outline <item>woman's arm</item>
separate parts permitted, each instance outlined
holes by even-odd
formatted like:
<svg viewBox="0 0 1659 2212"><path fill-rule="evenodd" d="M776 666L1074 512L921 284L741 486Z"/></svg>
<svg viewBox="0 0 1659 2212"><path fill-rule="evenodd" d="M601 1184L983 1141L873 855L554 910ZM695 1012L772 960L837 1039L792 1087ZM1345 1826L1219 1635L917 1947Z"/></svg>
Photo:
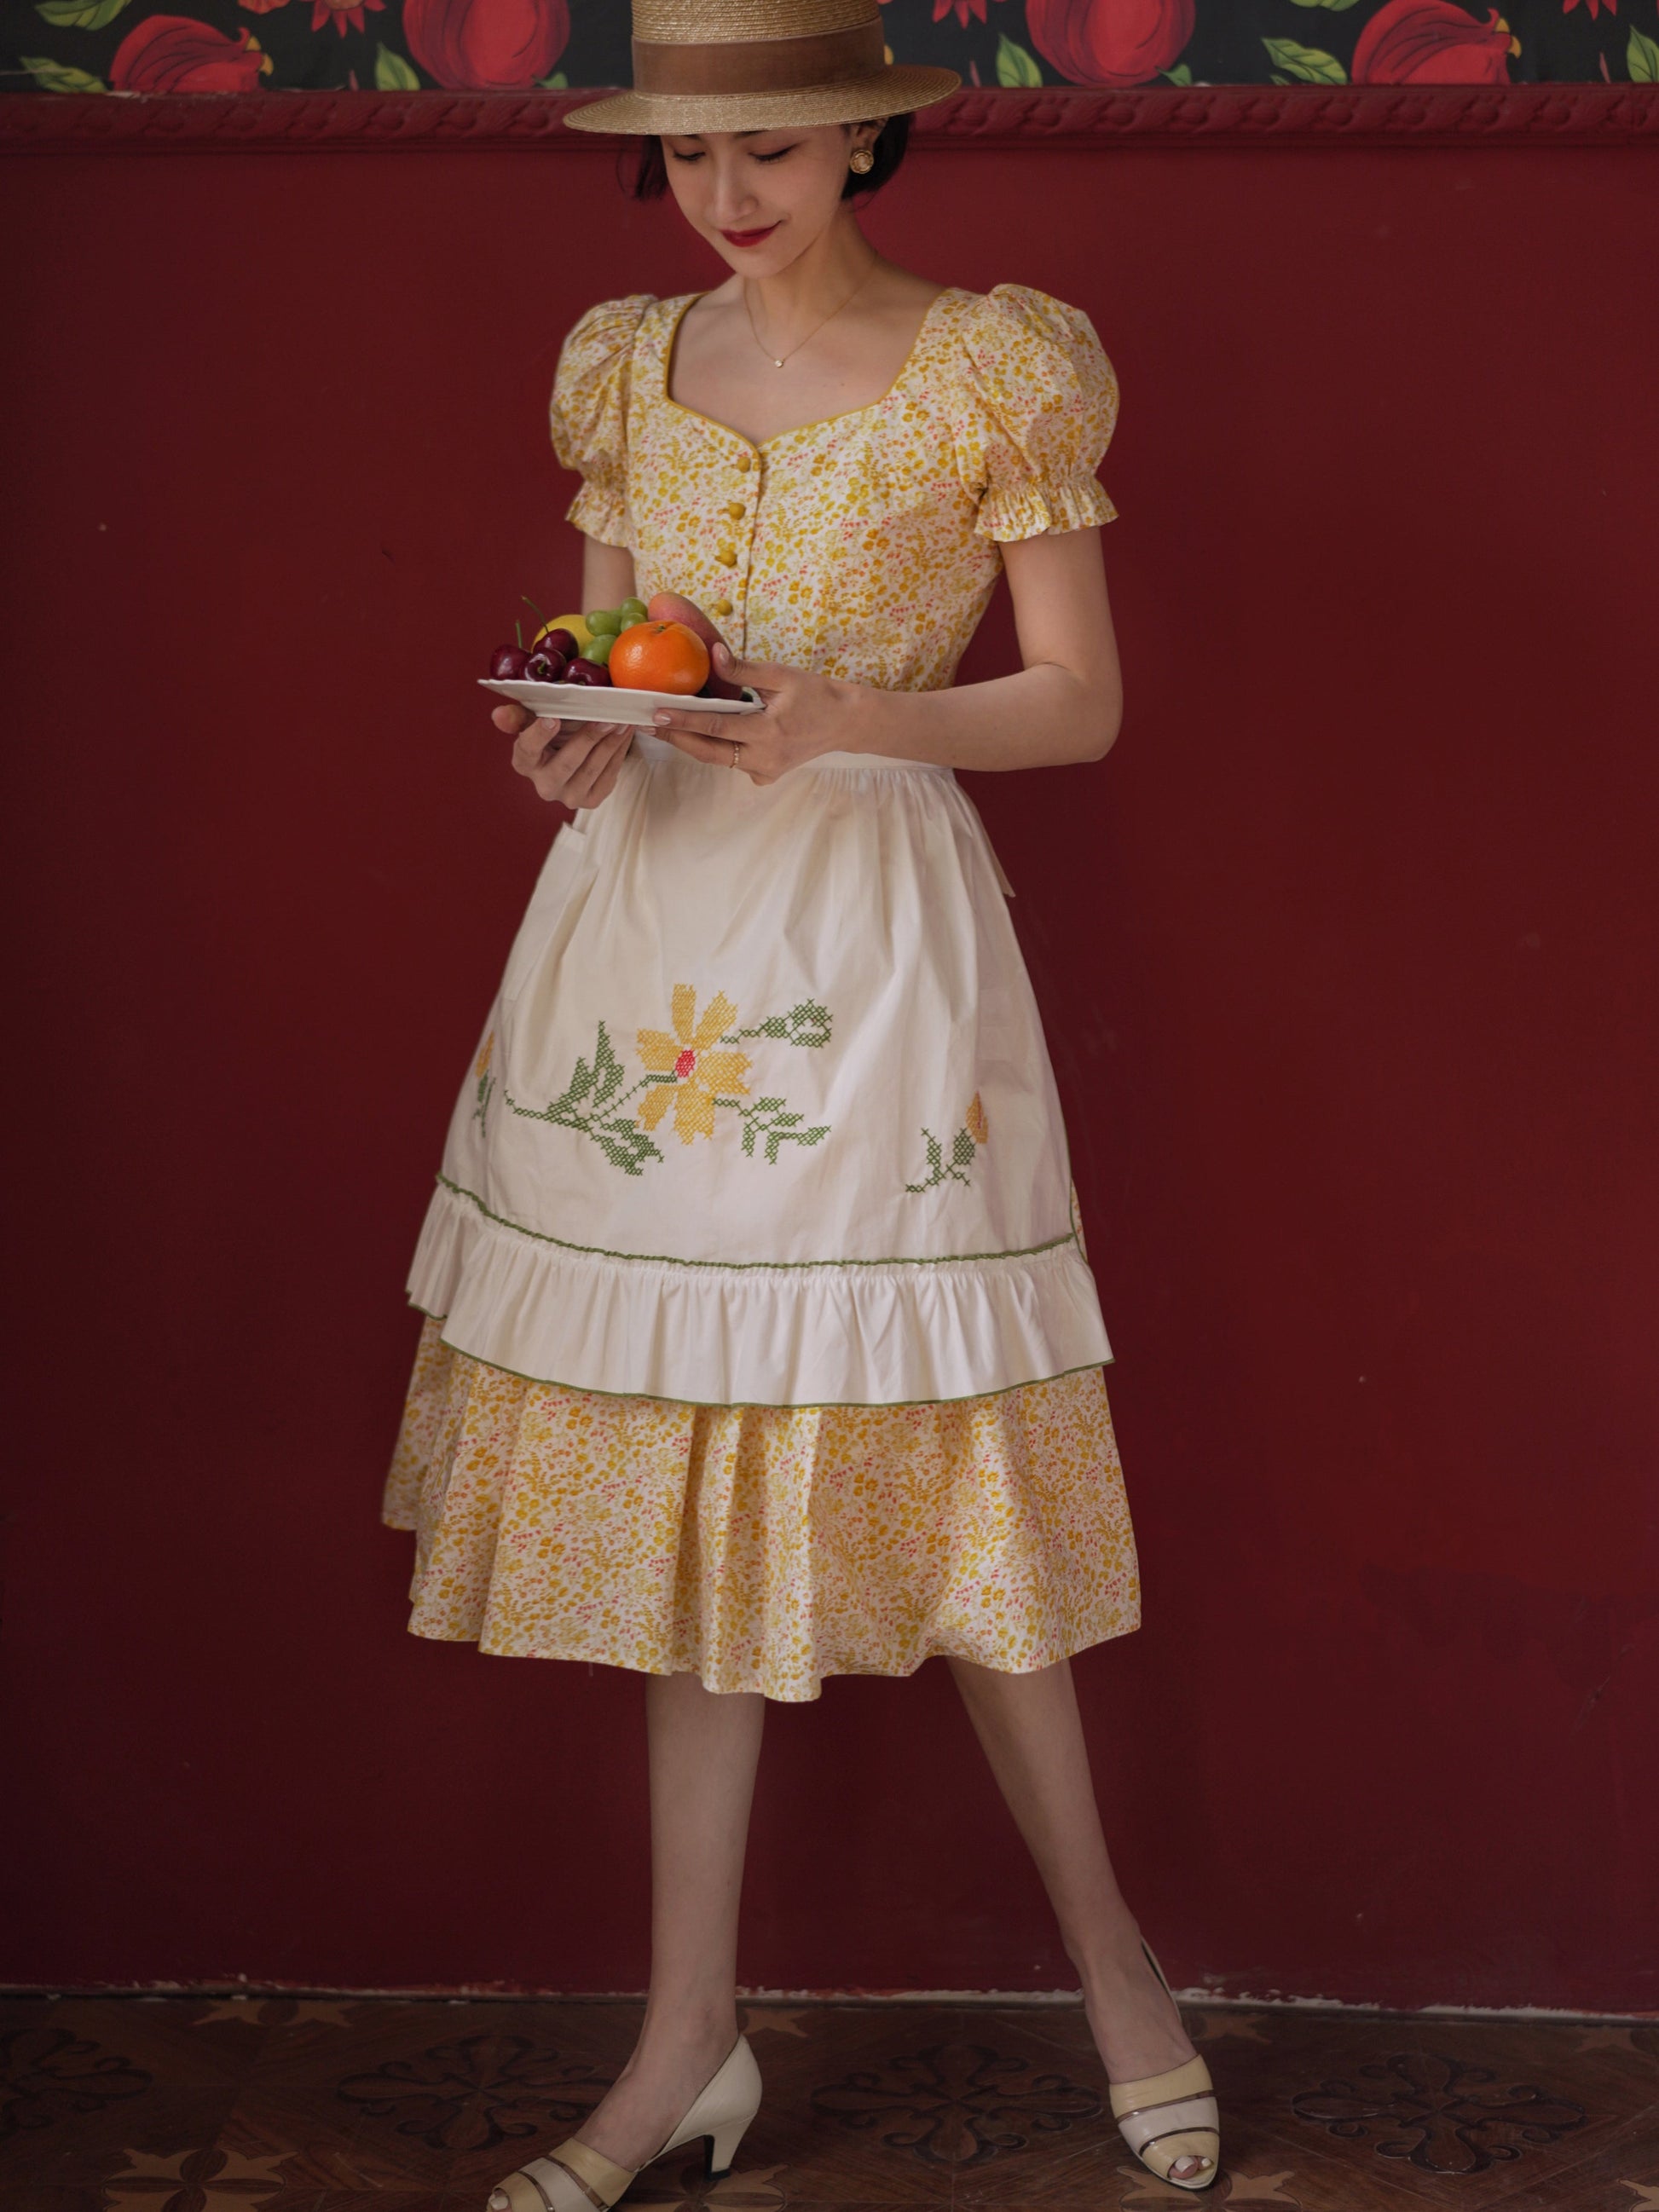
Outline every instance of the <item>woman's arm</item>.
<svg viewBox="0 0 1659 2212"><path fill-rule="evenodd" d="M516 739L511 758L514 769L529 779L542 799L580 809L598 805L614 788L633 733L630 725L539 720L515 702L501 702L491 716L498 729ZM634 558L629 550L583 538L582 610L617 606L634 592Z"/></svg>
<svg viewBox="0 0 1659 2212"><path fill-rule="evenodd" d="M710 764L730 765L733 739L743 744L743 768L757 781L769 781L821 751L863 751L973 770L1014 769L1098 760L1110 748L1121 726L1122 684L1097 527L1009 543L1004 554L1024 667L1015 675L933 692L893 692L763 664L746 663L717 651L720 672L755 687L767 700L768 714L750 720L717 723L690 710L658 718L659 732Z"/></svg>

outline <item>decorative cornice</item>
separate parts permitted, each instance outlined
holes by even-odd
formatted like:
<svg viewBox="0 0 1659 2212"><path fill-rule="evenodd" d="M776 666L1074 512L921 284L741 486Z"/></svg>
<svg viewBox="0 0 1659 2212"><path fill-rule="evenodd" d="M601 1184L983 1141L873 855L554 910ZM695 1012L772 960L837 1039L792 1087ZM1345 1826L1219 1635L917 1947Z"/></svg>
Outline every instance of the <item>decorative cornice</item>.
<svg viewBox="0 0 1659 2212"><path fill-rule="evenodd" d="M1659 86L1554 84L1507 87L1308 87L1208 86L1111 92L1074 88L965 91L917 117L916 142L1026 149L1151 142L1168 145L1306 145L1659 144ZM577 152L595 142L562 129L562 117L599 91L533 94L292 91L234 95L0 94L0 149L13 151L134 152L343 149L360 151L537 144Z"/></svg>

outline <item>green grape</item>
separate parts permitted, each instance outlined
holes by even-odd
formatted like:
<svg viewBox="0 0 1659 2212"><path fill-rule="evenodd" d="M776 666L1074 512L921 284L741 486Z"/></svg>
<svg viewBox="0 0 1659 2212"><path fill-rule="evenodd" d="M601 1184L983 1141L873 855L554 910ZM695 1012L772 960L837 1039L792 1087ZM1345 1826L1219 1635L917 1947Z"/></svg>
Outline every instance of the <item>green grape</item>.
<svg viewBox="0 0 1659 2212"><path fill-rule="evenodd" d="M607 663L617 634L615 630L600 630L596 629L589 643L582 648L580 657L597 665L605 666ZM590 616L588 619L590 629L593 629L593 617Z"/></svg>
<svg viewBox="0 0 1659 2212"><path fill-rule="evenodd" d="M648 620L648 610L645 603L637 598L630 598L623 602L620 611L623 629L631 627Z"/></svg>
<svg viewBox="0 0 1659 2212"><path fill-rule="evenodd" d="M617 635L623 625L623 617L619 610L599 610L586 615L586 619L589 629L596 639L602 634Z"/></svg>

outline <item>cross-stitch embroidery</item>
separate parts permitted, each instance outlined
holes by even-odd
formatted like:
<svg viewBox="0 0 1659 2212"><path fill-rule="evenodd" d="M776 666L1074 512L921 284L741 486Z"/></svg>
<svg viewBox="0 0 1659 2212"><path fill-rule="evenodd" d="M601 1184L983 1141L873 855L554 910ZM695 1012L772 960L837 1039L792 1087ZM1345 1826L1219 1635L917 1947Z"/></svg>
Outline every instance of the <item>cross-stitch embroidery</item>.
<svg viewBox="0 0 1659 2212"><path fill-rule="evenodd" d="M905 1185L906 1191L915 1194L933 1188L948 1178L970 1188L969 1170L975 1163L978 1148L988 1143L989 1127L979 1093L975 1092L967 1110L963 1127L951 1138L948 1158L943 1142L924 1126L922 1133L927 1148L928 1172L922 1181Z"/></svg>
<svg viewBox="0 0 1659 2212"><path fill-rule="evenodd" d="M494 1033L493 1029L487 1036L476 1060L473 1072L476 1085L476 1102L473 1117L483 1126L486 1124L489 1100L495 1086L495 1079L489 1071L493 1052Z"/></svg>
<svg viewBox="0 0 1659 2212"><path fill-rule="evenodd" d="M596 1142L611 1163L630 1175L640 1176L647 1162L665 1158L652 1136L672 1109L674 1132L684 1146L714 1133L716 1109L729 1109L743 1123L743 1153L751 1158L761 1146L769 1164L776 1164L783 1144L814 1146L830 1133L829 1125L811 1126L780 1096L750 1098L751 1056L735 1048L741 1042L763 1038L810 1049L822 1048L830 1039L831 1020L829 1011L811 1000L746 1029L732 1029L738 1010L724 992L717 993L698 1019L695 989L677 984L672 995L672 1031L641 1028L635 1042L646 1073L631 1083L601 1020L592 1061L580 1059L566 1091L543 1109L532 1109L504 1094L513 1113L572 1129Z"/></svg>

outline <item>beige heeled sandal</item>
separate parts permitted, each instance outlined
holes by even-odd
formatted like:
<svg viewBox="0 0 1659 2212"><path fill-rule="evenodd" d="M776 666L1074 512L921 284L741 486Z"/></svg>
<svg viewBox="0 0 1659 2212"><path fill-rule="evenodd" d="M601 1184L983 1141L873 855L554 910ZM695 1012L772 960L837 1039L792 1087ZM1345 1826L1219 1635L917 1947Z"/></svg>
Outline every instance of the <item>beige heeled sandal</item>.
<svg viewBox="0 0 1659 2212"><path fill-rule="evenodd" d="M1126 2143L1145 2166L1169 2186L1195 2191L1211 2187L1219 2172L1218 2111L1207 2065L1200 2055L1160 2075L1131 2082L1109 2084L1112 2111ZM1199 2172L1185 2179L1170 2170L1188 2157L1201 2160ZM1157 1958L1143 1940L1142 1948L1161 1985L1175 2002Z"/></svg>
<svg viewBox="0 0 1659 2212"><path fill-rule="evenodd" d="M548 2155L533 2160L505 2178L489 2198L489 2212L606 2212L624 2193L640 2169L624 2169L573 2136ZM750 2045L741 2033L731 2051L649 2164L700 2137L708 2138L708 2177L717 2179L729 2170L743 2136L759 2108L762 2077Z"/></svg>

